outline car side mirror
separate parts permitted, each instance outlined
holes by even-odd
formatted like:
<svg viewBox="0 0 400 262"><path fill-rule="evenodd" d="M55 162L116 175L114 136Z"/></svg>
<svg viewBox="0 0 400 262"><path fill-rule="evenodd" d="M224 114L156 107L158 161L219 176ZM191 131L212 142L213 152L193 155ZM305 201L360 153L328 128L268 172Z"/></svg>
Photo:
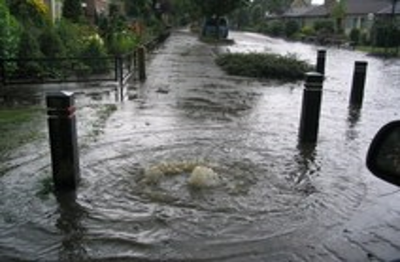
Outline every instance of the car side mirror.
<svg viewBox="0 0 400 262"><path fill-rule="evenodd" d="M400 186L400 121L395 121L386 125L377 133L372 142L369 149L367 156L367 166L370 171L376 176L390 183L395 185Z"/></svg>

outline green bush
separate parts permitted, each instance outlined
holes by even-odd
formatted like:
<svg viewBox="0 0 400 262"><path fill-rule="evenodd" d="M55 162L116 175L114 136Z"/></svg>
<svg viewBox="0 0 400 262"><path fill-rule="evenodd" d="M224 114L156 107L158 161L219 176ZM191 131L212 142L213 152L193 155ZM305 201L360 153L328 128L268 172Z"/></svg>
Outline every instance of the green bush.
<svg viewBox="0 0 400 262"><path fill-rule="evenodd" d="M47 57L49 58L53 58L64 57L66 54L66 49L59 35L53 28L49 26L49 27L45 29L39 38L40 49L43 54Z"/></svg>
<svg viewBox="0 0 400 262"><path fill-rule="evenodd" d="M226 72L231 75L271 79L287 80L288 81L302 79L305 73L312 70L314 68L306 62L298 59L293 55L284 56L273 54L268 54L252 53L248 54L240 53L221 54L216 60L216 63Z"/></svg>
<svg viewBox="0 0 400 262"><path fill-rule="evenodd" d="M4 0L0 0L0 58L14 58L17 56L19 43L21 34L21 28L18 22L10 13L7 7L4 2Z"/></svg>
<svg viewBox="0 0 400 262"><path fill-rule="evenodd" d="M285 32L285 26L283 22L281 21L274 21L268 24L268 33L273 36L277 37L279 36L283 36Z"/></svg>
<svg viewBox="0 0 400 262"><path fill-rule="evenodd" d="M361 34L359 29L355 28L354 27L351 31L349 36L351 41L356 45L358 45L360 41L360 38Z"/></svg>
<svg viewBox="0 0 400 262"><path fill-rule="evenodd" d="M128 31L123 31L121 32L117 32L111 35L109 44L108 48L109 52L110 53L114 55L120 55L132 52L137 45L138 44L138 40L132 32Z"/></svg>
<svg viewBox="0 0 400 262"><path fill-rule="evenodd" d="M364 31L365 32L361 32L360 37L360 44L363 45L370 45L371 43L370 38L368 33Z"/></svg>
<svg viewBox="0 0 400 262"><path fill-rule="evenodd" d="M304 26L300 31L301 34L305 36L313 36L315 33L314 28L309 26Z"/></svg>
<svg viewBox="0 0 400 262"><path fill-rule="evenodd" d="M263 22L259 24L256 27L256 31L264 34L268 34L269 32L269 26L267 22Z"/></svg>
<svg viewBox="0 0 400 262"><path fill-rule="evenodd" d="M394 24L389 21L379 21L374 24L373 29L373 35L374 45L378 47L396 47L400 45L400 31L396 24Z"/></svg>
<svg viewBox="0 0 400 262"><path fill-rule="evenodd" d="M108 59L107 52L101 39L98 35L92 37L87 40L81 54L83 64L90 68L90 72L95 74L104 73L108 71L110 61ZM85 68L87 67L82 67Z"/></svg>
<svg viewBox="0 0 400 262"><path fill-rule="evenodd" d="M0 0L0 59L4 59L15 58L18 56L18 50L22 29L20 25L16 19L10 13L7 7L4 2L4 0ZM14 62L6 62L4 69L6 74L10 74L14 73L17 68L17 64Z"/></svg>
<svg viewBox="0 0 400 262"><path fill-rule="evenodd" d="M333 21L329 19L321 19L323 20L319 20L314 23L314 30L319 33L333 34L335 31L335 26L334 21Z"/></svg>
<svg viewBox="0 0 400 262"><path fill-rule="evenodd" d="M75 24L67 20L63 19L61 19L61 20L57 22L56 27L55 29L58 35L64 46L66 55L69 57L75 57L79 55L82 51L83 50L84 42L83 43L84 36L82 36L82 31L84 30L81 30L80 25Z"/></svg>
<svg viewBox="0 0 400 262"><path fill-rule="evenodd" d="M285 23L285 35L290 38L292 38L295 34L299 32L300 28L300 26L297 22L293 20L290 20Z"/></svg>
<svg viewBox="0 0 400 262"><path fill-rule="evenodd" d="M36 59L40 59L45 58L41 51L39 44L36 38L32 35L30 31L25 30L22 34L18 49L18 58L23 59L29 58ZM18 62L18 70L20 75L24 77L39 77L43 74L43 70L42 65L39 61L40 60L24 61L23 60Z"/></svg>
<svg viewBox="0 0 400 262"><path fill-rule="evenodd" d="M63 17L71 21L72 22L77 23L81 21L81 17L83 16L83 10L81 4L81 0L64 0L63 6L62 9L62 13Z"/></svg>

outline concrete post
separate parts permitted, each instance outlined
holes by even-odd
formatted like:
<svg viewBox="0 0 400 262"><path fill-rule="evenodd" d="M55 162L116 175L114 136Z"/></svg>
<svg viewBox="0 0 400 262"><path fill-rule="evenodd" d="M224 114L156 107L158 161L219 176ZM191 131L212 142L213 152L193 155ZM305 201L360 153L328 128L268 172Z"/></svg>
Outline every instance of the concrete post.
<svg viewBox="0 0 400 262"><path fill-rule="evenodd" d="M319 74L325 75L325 71L326 57L326 50L318 50L317 59L316 72L321 73Z"/></svg>
<svg viewBox="0 0 400 262"><path fill-rule="evenodd" d="M368 63L364 61L356 61L355 64L354 72L353 77L353 81L350 100L350 106L357 107L361 107L363 102L365 86L366 79L366 75Z"/></svg>
<svg viewBox="0 0 400 262"><path fill-rule="evenodd" d="M145 81L147 77L146 74L146 60L145 62L146 56L146 50L144 46L142 46L138 48L138 62L139 80L141 81Z"/></svg>
<svg viewBox="0 0 400 262"><path fill-rule="evenodd" d="M46 98L48 117L48 122L51 154L53 178L55 189L59 191L71 190L75 190L79 182L79 176L80 176L78 151L76 125L75 112L75 103L73 93L61 91L63 92L54 92L46 94Z"/></svg>
<svg viewBox="0 0 400 262"><path fill-rule="evenodd" d="M314 72L311 72L306 74L305 88L303 92L303 100L301 116L299 134L299 139L301 143L314 143L317 141L319 126L319 121L321 108L322 94L323 80L324 78L322 74Z"/></svg>

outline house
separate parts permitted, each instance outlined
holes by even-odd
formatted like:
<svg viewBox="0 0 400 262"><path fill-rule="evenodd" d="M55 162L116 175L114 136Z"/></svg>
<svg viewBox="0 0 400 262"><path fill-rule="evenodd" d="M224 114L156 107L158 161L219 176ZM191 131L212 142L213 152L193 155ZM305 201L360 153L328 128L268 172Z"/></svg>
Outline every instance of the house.
<svg viewBox="0 0 400 262"><path fill-rule="evenodd" d="M83 0L82 3L82 7L84 11L85 16L90 20L88 21L94 22L97 15L97 14L106 13L108 10L109 0ZM44 0L44 2L49 8L50 15L52 20L54 21L62 17L62 9L63 1L65 0Z"/></svg>
<svg viewBox="0 0 400 262"><path fill-rule="evenodd" d="M343 5L343 16L341 19L340 23L346 34L350 33L352 29L356 28L362 31L368 31L371 27L374 19L380 19L391 16L392 14L396 15L400 15L400 3L393 7L393 0L344 0ZM296 5L295 7L287 11L281 18L286 19L290 19L298 21L301 26L312 26L314 22L323 19L333 18L334 9L340 4L335 0L325 0L324 4L317 6L308 5L307 1L301 6Z"/></svg>
<svg viewBox="0 0 400 262"><path fill-rule="evenodd" d="M278 18L282 18L286 20L296 20L301 26L302 27L306 25L306 14L316 7L312 5L311 0L295 0L291 5L287 11L285 12L280 16L278 16ZM270 16L270 18L275 18L276 20L277 16Z"/></svg>
<svg viewBox="0 0 400 262"><path fill-rule="evenodd" d="M109 1L107 0L84 0L83 5L84 9L84 13L87 18L91 23L95 23L96 17L100 14L106 14L108 11Z"/></svg>

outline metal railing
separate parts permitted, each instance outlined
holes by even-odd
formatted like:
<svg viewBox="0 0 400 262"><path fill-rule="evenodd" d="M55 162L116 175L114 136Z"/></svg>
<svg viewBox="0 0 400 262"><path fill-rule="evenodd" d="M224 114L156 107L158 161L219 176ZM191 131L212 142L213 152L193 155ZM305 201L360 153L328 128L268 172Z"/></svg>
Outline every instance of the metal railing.
<svg viewBox="0 0 400 262"><path fill-rule="evenodd" d="M123 101L124 93L124 86L131 77L136 75L138 68L137 53L138 48L130 53L122 55L98 57L76 57L50 58L0 59L0 87L3 86L56 83L74 83L97 82L114 82L118 83L119 89L119 96ZM170 31L167 30L144 44L147 50L152 50L156 48L170 36Z"/></svg>
<svg viewBox="0 0 400 262"><path fill-rule="evenodd" d="M95 57L42 58L38 59L33 58L23 59L0 59L0 72L1 84L6 85L56 83L87 82L110 81L123 82L133 74L134 70L134 52L126 55L111 57Z"/></svg>

